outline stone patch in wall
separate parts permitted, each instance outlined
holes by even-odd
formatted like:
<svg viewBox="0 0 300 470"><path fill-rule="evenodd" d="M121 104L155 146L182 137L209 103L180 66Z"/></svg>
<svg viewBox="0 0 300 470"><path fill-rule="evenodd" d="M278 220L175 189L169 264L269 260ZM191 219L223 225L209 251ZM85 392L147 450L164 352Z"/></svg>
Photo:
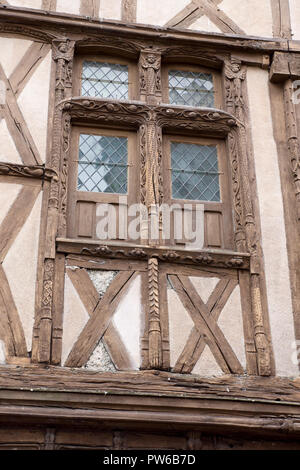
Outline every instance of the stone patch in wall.
<svg viewBox="0 0 300 470"><path fill-rule="evenodd" d="M116 369L108 352L105 345L103 340L100 340L85 366L83 366L84 369L93 370L97 370L103 372L116 372Z"/></svg>
<svg viewBox="0 0 300 470"><path fill-rule="evenodd" d="M99 299L101 299L105 293L107 289L115 277L118 273L118 271L108 271L92 270L88 269L87 272L93 284L99 295Z"/></svg>

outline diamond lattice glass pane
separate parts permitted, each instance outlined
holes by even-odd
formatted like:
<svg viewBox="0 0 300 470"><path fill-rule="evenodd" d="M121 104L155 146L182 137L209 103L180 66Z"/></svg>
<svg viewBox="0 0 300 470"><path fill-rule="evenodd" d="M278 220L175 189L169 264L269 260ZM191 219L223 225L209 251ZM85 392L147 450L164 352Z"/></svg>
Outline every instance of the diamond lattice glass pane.
<svg viewBox="0 0 300 470"><path fill-rule="evenodd" d="M211 74L199 72L179 71L171 70L169 73L169 100L171 104L198 107L214 107L214 91L213 78Z"/></svg>
<svg viewBox="0 0 300 470"><path fill-rule="evenodd" d="M214 146L206 146L195 144L189 144L177 142L171 142L172 173L172 195L174 199L200 200L203 201L220 201L220 195L217 148Z"/></svg>
<svg viewBox="0 0 300 470"><path fill-rule="evenodd" d="M128 148L127 138L119 137L80 134L79 151L78 174L78 191L104 192L124 194L127 193L127 170Z"/></svg>
<svg viewBox="0 0 300 470"><path fill-rule="evenodd" d="M120 100L124 100L128 99L128 67L125 65L87 61L83 62L82 77L82 96L108 98Z"/></svg>

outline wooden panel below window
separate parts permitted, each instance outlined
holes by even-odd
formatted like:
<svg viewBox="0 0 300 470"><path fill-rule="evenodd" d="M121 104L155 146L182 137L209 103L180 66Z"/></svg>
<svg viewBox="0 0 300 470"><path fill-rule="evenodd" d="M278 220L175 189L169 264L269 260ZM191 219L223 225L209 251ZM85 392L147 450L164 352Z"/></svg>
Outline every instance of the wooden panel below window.
<svg viewBox="0 0 300 470"><path fill-rule="evenodd" d="M222 213L206 211L205 214L205 246L213 248L220 248L223 246L222 227Z"/></svg>

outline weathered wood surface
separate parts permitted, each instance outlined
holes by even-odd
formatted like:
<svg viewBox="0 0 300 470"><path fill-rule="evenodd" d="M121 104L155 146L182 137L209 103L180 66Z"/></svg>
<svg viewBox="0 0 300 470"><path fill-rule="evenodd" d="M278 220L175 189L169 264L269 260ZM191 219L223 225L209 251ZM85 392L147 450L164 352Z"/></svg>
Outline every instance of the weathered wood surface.
<svg viewBox="0 0 300 470"><path fill-rule="evenodd" d="M140 394L144 395L195 398L209 397L213 398L241 400L259 400L277 402L288 402L300 405L300 379L235 376L225 375L220 378L206 379L191 375L183 376L179 374L171 374L166 372L156 371L105 373L78 370L56 367L47 367L43 368L36 366L27 367L4 366L0 368L0 390L8 389L13 390L52 390L68 392L114 393L130 395Z"/></svg>

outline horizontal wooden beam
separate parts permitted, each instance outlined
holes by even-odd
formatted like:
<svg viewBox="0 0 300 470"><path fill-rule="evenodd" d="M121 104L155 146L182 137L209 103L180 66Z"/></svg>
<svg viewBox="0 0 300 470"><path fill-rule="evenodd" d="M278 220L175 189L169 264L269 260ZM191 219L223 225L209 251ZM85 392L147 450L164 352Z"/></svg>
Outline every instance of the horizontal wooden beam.
<svg viewBox="0 0 300 470"><path fill-rule="evenodd" d="M273 60L270 71L270 78L271 82L275 83L282 82L288 79L296 80L300 78L300 54L295 53L291 53L275 52L274 55Z"/></svg>
<svg viewBox="0 0 300 470"><path fill-rule="evenodd" d="M29 26L33 35L49 42L54 38L60 38L66 33L74 38L78 37L78 33L95 34L110 34L113 36L118 34L127 38L136 38L149 40L154 38L160 42L164 42L169 45L174 41L196 43L198 48L201 44L229 48L258 51L262 52L266 51L271 52L276 50L283 51L288 51L292 44L293 50L300 50L300 42L279 38L273 39L235 34L207 33L191 31L186 29L170 28L156 26L129 24L113 21L101 21L97 18L88 18L72 16L53 12L42 13L38 11L9 7L0 5L0 24L3 20L3 26L0 25L0 30L9 32L10 24L14 32L22 34L22 25L27 26L27 33L30 33Z"/></svg>
<svg viewBox="0 0 300 470"><path fill-rule="evenodd" d="M176 425L176 429L207 429L212 428L214 432L225 431L267 435L276 433L289 438L293 435L299 437L300 429L300 381L280 378L267 378L236 376L224 376L220 378L207 379L155 371L107 373L102 373L53 367L46 368L3 366L0 369L0 420L15 419L18 423L30 420L60 422L66 423L75 419L77 423L105 424L109 426L147 425L147 429L163 427L167 428Z"/></svg>
<svg viewBox="0 0 300 470"><path fill-rule="evenodd" d="M159 261L173 263L197 266L205 266L232 269L244 269L248 270L250 265L250 255L246 253L239 253L227 250L219 250L205 249L197 251L179 250L169 247L164 247L150 248L149 246L125 244L121 245L110 242L100 244L96 241L80 239L69 239L59 238L57 241L57 251L66 254L84 255L102 258L117 259L139 260L144 261L152 257L158 258Z"/></svg>

